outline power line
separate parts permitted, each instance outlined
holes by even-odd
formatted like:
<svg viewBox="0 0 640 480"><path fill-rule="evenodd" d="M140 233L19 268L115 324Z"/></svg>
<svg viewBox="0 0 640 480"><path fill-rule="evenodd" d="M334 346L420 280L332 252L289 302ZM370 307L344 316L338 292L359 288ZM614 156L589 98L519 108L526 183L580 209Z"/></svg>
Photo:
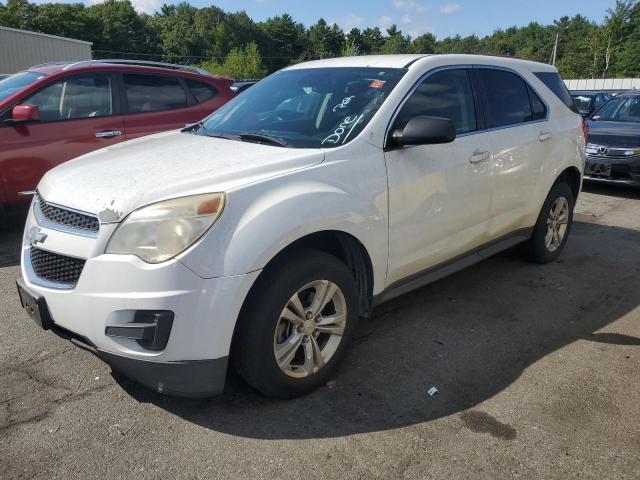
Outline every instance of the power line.
<svg viewBox="0 0 640 480"><path fill-rule="evenodd" d="M170 53L156 53L158 54L139 52L129 52L106 50L94 49L93 52L114 54L125 55L148 56L155 57L165 57L169 56L179 58L190 58L225 60L227 57L222 56L212 56L190 55L178 55ZM297 57L279 56L261 56L262 59L274 59L293 60Z"/></svg>

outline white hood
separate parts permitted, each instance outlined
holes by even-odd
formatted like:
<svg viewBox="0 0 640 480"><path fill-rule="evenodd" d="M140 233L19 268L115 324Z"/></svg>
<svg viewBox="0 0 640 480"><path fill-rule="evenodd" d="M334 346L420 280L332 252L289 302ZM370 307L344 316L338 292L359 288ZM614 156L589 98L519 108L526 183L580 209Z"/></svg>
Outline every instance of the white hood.
<svg viewBox="0 0 640 480"><path fill-rule="evenodd" d="M63 164L48 172L38 186L39 193L49 202L91 213L97 214L102 222L118 222L132 211L142 206L165 199L200 193L224 191L265 178L314 165L323 161L324 155L322 151L311 149L292 149L202 136L172 131L145 137L98 150Z"/></svg>

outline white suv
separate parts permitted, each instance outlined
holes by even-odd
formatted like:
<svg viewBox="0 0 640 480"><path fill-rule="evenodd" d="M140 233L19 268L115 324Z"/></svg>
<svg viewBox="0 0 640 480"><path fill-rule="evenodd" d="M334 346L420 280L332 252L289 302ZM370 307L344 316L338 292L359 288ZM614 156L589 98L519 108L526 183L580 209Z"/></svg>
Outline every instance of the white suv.
<svg viewBox="0 0 640 480"><path fill-rule="evenodd" d="M268 396L289 397L305 393L321 385L333 372L351 340L359 318L368 316L374 305L435 280L518 243L531 260L543 263L557 258L566 243L583 172L585 143L582 120L554 67L511 59L460 55L397 55L331 59L295 65L269 76L196 125L119 144L86 155L50 171L41 182L27 220L22 251L22 280L17 281L22 304L37 322L99 356L116 370L160 392L193 396L214 395L223 389L229 359L250 385Z"/></svg>

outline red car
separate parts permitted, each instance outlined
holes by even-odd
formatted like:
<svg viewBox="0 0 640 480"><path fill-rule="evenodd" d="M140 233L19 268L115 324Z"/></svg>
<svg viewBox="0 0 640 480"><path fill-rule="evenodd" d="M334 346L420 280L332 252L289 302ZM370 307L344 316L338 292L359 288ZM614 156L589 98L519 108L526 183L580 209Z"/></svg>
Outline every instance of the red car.
<svg viewBox="0 0 640 480"><path fill-rule="evenodd" d="M40 65L0 80L0 210L30 201L30 196L45 172L61 163L94 150L144 135L183 127L187 124L198 122L235 96L231 89L232 79L208 74L202 70L170 64L119 60L98 60L73 63L56 63Z"/></svg>

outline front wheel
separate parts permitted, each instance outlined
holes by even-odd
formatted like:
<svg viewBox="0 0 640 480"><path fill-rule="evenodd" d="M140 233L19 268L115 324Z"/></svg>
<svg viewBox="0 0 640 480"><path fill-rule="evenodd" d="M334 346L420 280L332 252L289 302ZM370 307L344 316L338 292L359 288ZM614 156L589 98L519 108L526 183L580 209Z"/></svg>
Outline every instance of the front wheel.
<svg viewBox="0 0 640 480"><path fill-rule="evenodd" d="M561 253L568 238L572 224L575 199L571 186L564 182L559 182L553 186L545 201L530 239L523 244L524 252L528 259L537 263L548 263L555 260Z"/></svg>
<svg viewBox="0 0 640 480"><path fill-rule="evenodd" d="M236 369L247 382L258 391L268 396L280 398L289 398L308 393L326 382L335 370L353 334L357 321L357 287L351 271L337 258L323 252L310 249L303 249L293 253L287 258L267 268L253 288L241 317L232 355Z"/></svg>

